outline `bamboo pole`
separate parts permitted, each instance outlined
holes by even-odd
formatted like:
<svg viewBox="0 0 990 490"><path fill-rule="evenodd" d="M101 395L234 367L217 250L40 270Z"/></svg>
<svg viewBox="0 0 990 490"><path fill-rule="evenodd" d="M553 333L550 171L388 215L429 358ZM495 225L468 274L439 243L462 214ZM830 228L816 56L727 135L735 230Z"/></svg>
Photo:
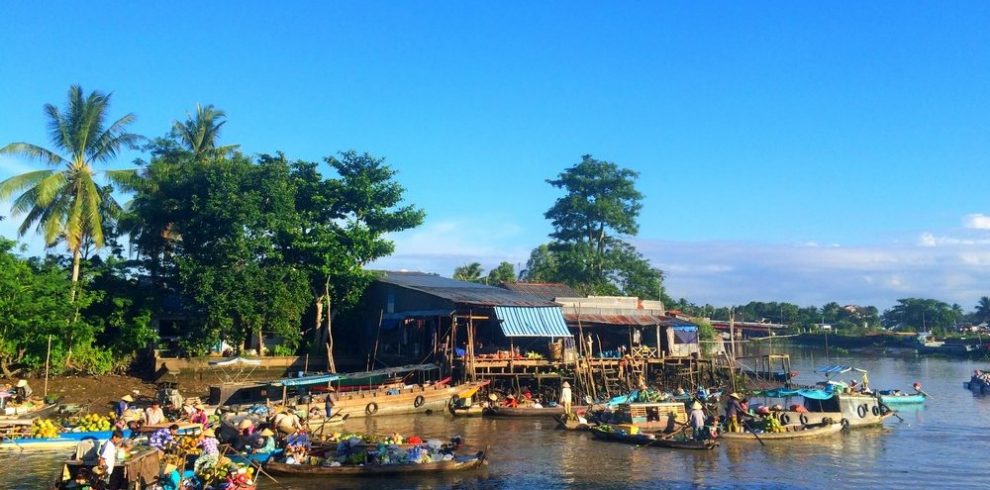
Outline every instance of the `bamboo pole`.
<svg viewBox="0 0 990 490"><path fill-rule="evenodd" d="M50 360L51 346L52 336L53 335L49 334L48 338L45 368L44 393L44 397L47 398L48 392L48 386L49 372Z"/></svg>

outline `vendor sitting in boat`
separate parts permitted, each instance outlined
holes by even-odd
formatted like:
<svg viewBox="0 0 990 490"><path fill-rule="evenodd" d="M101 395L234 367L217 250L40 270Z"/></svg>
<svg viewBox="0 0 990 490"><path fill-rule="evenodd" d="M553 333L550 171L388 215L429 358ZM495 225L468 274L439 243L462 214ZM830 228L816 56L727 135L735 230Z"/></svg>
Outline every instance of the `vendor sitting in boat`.
<svg viewBox="0 0 990 490"><path fill-rule="evenodd" d="M16 383L14 391L15 399L18 403L22 403L28 399L32 395L33 391L29 385L26 379L21 379Z"/></svg>
<svg viewBox="0 0 990 490"><path fill-rule="evenodd" d="M251 452L254 454L269 454L275 451L275 433L270 429L266 428L260 432L259 436L255 441L254 448Z"/></svg>

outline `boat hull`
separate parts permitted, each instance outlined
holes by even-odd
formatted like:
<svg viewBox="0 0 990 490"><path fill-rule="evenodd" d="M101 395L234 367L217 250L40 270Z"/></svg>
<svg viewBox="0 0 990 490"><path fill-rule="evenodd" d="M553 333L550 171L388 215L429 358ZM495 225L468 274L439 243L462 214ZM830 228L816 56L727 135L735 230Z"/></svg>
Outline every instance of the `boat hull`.
<svg viewBox="0 0 990 490"><path fill-rule="evenodd" d="M305 465L292 465L270 461L264 468L269 473L276 476L305 477L323 477L342 476L365 477L385 476L399 474L440 473L470 470L486 464L486 454L483 452L471 458L464 460L441 461L429 463L413 464L370 465L358 466L345 465L332 467Z"/></svg>
<svg viewBox="0 0 990 490"><path fill-rule="evenodd" d="M921 394L914 394L890 395L882 394L880 398L882 402L889 405L908 404L920 404L926 402L926 396Z"/></svg>
<svg viewBox="0 0 990 490"><path fill-rule="evenodd" d="M664 439L662 435L655 435L651 437L645 434L640 434L632 435L616 433L595 428L590 431L595 438L601 440L628 444L645 447L652 447L674 449L701 450L711 450L718 445L716 441L710 440L700 441Z"/></svg>
<svg viewBox="0 0 990 490"><path fill-rule="evenodd" d="M54 438L34 438L6 439L0 442L0 450L58 450L76 447L81 441L89 439L101 442L109 439L114 431L110 431L79 432L75 433L64 433ZM130 430L123 430L125 439L130 436Z"/></svg>
<svg viewBox="0 0 990 490"><path fill-rule="evenodd" d="M755 434L751 432L728 432L719 434L718 438L721 440L734 441L770 442L799 440L830 436L836 434L842 430L842 423L836 423L826 424L822 423L800 427L785 427L785 432L766 432Z"/></svg>

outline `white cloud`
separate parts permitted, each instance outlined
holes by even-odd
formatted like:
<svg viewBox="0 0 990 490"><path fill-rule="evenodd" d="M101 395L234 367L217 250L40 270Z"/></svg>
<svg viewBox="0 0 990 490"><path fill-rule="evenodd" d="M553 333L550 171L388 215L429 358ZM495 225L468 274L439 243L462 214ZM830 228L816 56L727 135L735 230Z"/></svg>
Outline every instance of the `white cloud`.
<svg viewBox="0 0 990 490"><path fill-rule="evenodd" d="M980 213L973 213L964 217L964 226L969 229L990 230L990 216Z"/></svg>

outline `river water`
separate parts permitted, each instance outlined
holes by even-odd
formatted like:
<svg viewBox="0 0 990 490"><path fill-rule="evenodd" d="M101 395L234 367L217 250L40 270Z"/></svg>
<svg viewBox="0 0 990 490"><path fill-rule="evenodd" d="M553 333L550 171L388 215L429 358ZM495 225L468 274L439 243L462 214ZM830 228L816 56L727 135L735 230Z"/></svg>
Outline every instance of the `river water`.
<svg viewBox="0 0 990 490"><path fill-rule="evenodd" d="M857 430L821 441L782 445L724 442L712 452L682 451L608 443L595 440L588 434L554 430L555 423L548 419L455 419L440 414L347 421L344 430L380 433L396 432L446 438L459 433L471 446L492 446L490 463L486 469L448 476L320 481L279 478L281 484L294 490L333 488L462 488L495 489L536 488L546 489L583 488L865 488L919 487L990 488L990 397L976 397L961 386L975 368L990 368L990 361L981 364L963 360L851 356L830 358L830 362L849 364L869 370L872 387L909 389L913 381L920 381L931 397L923 407L900 409L903 422L893 418L882 428ZM22 489L45 488L63 454L22 454L0 453L0 488ZM799 371L797 382L810 385L821 378L812 371L825 361L819 352L795 350L791 352L792 368ZM261 489L281 488L272 482L262 480Z"/></svg>

